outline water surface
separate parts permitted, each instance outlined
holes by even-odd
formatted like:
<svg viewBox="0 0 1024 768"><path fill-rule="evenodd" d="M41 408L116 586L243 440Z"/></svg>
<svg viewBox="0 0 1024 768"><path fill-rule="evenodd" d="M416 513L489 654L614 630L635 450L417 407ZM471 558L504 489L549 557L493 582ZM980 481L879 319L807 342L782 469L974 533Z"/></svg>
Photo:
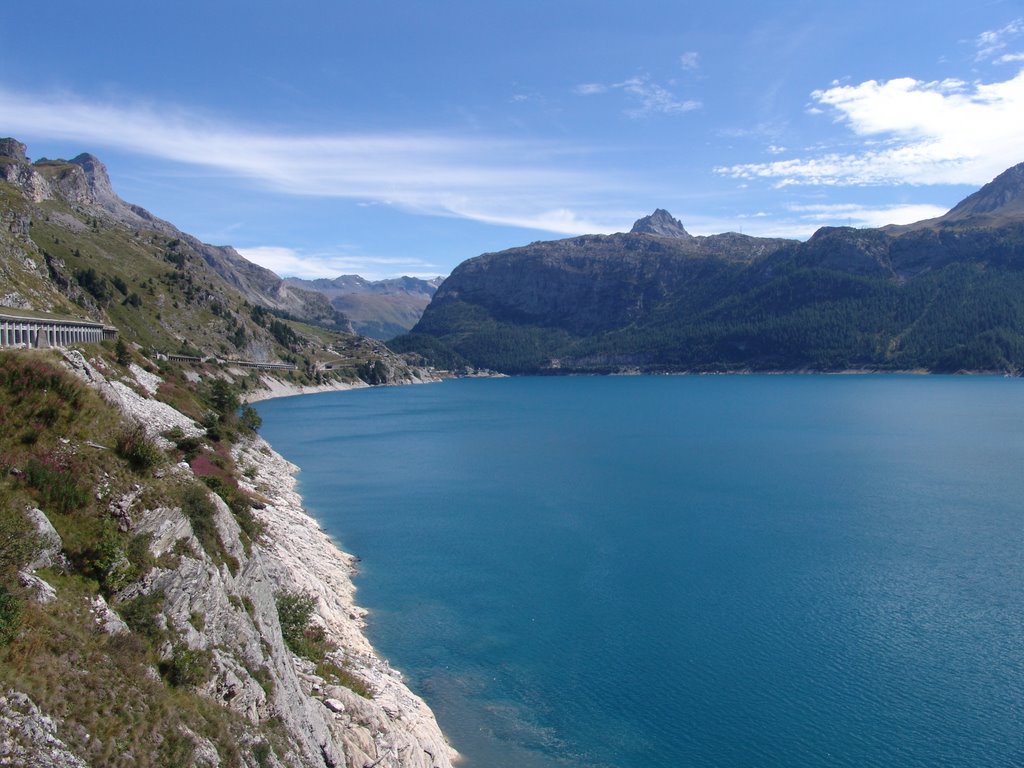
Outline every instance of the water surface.
<svg viewBox="0 0 1024 768"><path fill-rule="evenodd" d="M362 557L358 601L371 610L369 637L434 708L442 727L472 768L751 766L1024 766L1024 382L998 378L859 376L749 376L736 377L515 378L333 393L262 402L263 432L276 449L303 468L298 478L307 506L344 548Z"/></svg>

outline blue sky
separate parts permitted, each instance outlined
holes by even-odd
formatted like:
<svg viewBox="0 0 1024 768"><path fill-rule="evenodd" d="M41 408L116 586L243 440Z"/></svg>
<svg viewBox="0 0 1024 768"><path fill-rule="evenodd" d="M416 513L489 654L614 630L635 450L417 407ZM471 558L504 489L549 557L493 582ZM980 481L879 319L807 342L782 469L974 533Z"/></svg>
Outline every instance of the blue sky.
<svg viewBox="0 0 1024 768"><path fill-rule="evenodd" d="M210 243L230 245L282 275L442 275L478 253L576 234L623 231L657 207L667 208L695 235L727 231L805 238L822 225L876 226L934 217L1024 157L1024 2L704 2L373 2L179 0L162 4L101 0L39 0L5 7L0 63L0 133L26 142L31 159L93 153L106 163L118 194Z"/></svg>

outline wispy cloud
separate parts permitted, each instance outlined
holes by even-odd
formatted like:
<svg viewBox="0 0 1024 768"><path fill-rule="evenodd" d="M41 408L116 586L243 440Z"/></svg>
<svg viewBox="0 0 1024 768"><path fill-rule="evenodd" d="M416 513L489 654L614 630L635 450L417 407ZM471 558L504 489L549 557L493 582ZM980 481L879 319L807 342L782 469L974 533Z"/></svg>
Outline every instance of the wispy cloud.
<svg viewBox="0 0 1024 768"><path fill-rule="evenodd" d="M680 57L680 64L682 68L687 71L693 71L699 69L699 53L692 51L684 52Z"/></svg>
<svg viewBox="0 0 1024 768"><path fill-rule="evenodd" d="M438 275L438 267L415 259L359 257L327 252L310 252L282 246L257 246L235 249L246 259L269 269L282 277L297 277L306 279L335 278L345 274L357 273L367 279L380 279L401 274L418 277Z"/></svg>
<svg viewBox="0 0 1024 768"><path fill-rule="evenodd" d="M925 82L906 77L882 82L872 80L853 86L836 85L811 94L816 104L833 113L865 146L853 153L826 152L792 159L718 167L715 172L738 179L771 181L777 186L801 185L984 184L1009 166L1024 160L1024 80L1024 69L1009 80L986 84L950 80Z"/></svg>
<svg viewBox="0 0 1024 768"><path fill-rule="evenodd" d="M975 40L976 52L976 61L982 61L991 59L1005 49L1011 41L1019 37L1024 31L1024 18L1018 18L998 30L983 31Z"/></svg>
<svg viewBox="0 0 1024 768"><path fill-rule="evenodd" d="M928 204L907 204L877 207L854 204L825 204L797 205L788 205L788 209L799 216L802 221L813 222L818 225L837 224L859 227L880 227L892 224L907 224L937 217L947 212L946 208Z"/></svg>
<svg viewBox="0 0 1024 768"><path fill-rule="evenodd" d="M681 99L666 87L652 81L649 75L643 74L612 84L588 83L579 85L573 90L577 95L592 96L617 91L627 94L633 104L623 111L630 118L643 118L658 114L680 114L702 108L702 104L699 100L689 99Z"/></svg>
<svg viewBox="0 0 1024 768"><path fill-rule="evenodd" d="M283 194L387 202L419 213L500 222L566 234L580 234L586 231L575 227L588 219L564 211L567 204L578 211L592 209L601 190L613 189L623 182L572 169L583 149L549 143L430 133L395 133L308 135L281 133L244 128L168 105L123 105L89 102L68 94L42 97L0 89L0 122L11 135L78 141L88 150L110 147L182 164L227 173Z"/></svg>
<svg viewBox="0 0 1024 768"><path fill-rule="evenodd" d="M761 210L748 214L738 214L732 218L692 217L683 219L687 230L696 235L710 235L722 232L736 231L755 236L806 239L823 226L850 226L858 228L879 227L891 224L908 224L942 215L947 212L946 208L929 204L906 204L874 206L855 203L834 203L830 204L789 204L782 209L769 212Z"/></svg>

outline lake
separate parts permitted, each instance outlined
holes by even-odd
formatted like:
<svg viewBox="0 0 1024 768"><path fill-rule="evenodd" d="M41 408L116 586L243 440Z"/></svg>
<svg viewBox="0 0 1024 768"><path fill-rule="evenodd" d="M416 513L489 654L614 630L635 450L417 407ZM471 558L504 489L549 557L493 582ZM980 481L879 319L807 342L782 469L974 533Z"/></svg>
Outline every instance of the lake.
<svg viewBox="0 0 1024 768"><path fill-rule="evenodd" d="M302 396L258 403L264 435L279 452L300 466L299 487L308 508L345 549L361 557L357 601L370 610L368 637L427 701L468 768L638 768L694 766L1024 766L1024 381L994 377L870 376L645 376L478 379Z"/></svg>

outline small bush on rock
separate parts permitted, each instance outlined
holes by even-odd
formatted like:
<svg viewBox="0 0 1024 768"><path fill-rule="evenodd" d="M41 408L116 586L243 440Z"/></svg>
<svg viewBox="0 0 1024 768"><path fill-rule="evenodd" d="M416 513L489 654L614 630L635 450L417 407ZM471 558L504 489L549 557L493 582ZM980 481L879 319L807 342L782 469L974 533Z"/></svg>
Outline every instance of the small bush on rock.
<svg viewBox="0 0 1024 768"><path fill-rule="evenodd" d="M125 426L118 435L116 443L116 453L127 461L134 470L141 472L151 469L163 459L163 453L153 440L149 437L143 424L135 422Z"/></svg>

